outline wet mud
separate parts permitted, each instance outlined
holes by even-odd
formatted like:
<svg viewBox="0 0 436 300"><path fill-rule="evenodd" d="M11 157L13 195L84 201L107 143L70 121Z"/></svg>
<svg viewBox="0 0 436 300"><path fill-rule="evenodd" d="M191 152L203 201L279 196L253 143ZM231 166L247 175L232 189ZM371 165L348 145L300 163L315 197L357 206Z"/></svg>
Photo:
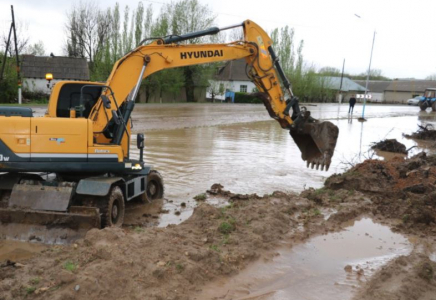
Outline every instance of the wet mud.
<svg viewBox="0 0 436 300"><path fill-rule="evenodd" d="M399 142L395 139L388 139L375 143L371 146L371 149L376 149L381 151L397 153L407 154L407 150L405 145Z"/></svg>
<svg viewBox="0 0 436 300"><path fill-rule="evenodd" d="M349 222L343 231L326 234L309 239L306 243L290 247L281 247L272 258L257 262L251 265L234 277L222 279L206 286L196 299L333 299L350 299L354 292L359 287L381 267L396 257L410 254L412 247L411 243L403 236L393 232L386 226L374 223L371 219L363 219Z"/></svg>

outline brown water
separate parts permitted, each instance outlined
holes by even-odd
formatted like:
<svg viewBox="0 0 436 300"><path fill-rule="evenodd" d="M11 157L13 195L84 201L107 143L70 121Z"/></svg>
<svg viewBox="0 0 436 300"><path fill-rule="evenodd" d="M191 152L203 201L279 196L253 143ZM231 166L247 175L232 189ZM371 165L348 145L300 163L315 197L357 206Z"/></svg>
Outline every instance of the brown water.
<svg viewBox="0 0 436 300"><path fill-rule="evenodd" d="M0 263L4 262L4 261L8 260L16 262L22 261L30 258L44 250L48 248L46 245L38 243L33 243L16 241L6 240L0 240Z"/></svg>
<svg viewBox="0 0 436 300"><path fill-rule="evenodd" d="M403 138L402 134L417 130L417 124L435 121L436 114L431 112L420 112L418 107L402 106L376 105L367 106L365 115L368 121L363 123L357 121L361 107L357 107L351 119L347 113L347 105L325 104L308 107L314 117L328 119L339 127L340 132L331 167L327 173L306 168L306 164L301 159L301 154L287 131L280 128L277 122L270 119L262 105L197 104L172 105L146 105L138 106L133 116L134 122L133 132L146 132L146 137L144 153L145 161L161 172L165 181L165 197L173 202L164 204L164 209L169 210L169 214L162 215L160 227L172 223L178 223L190 216L192 209L196 204L192 198L196 195L205 192L213 183L220 183L233 192L238 193L248 193L269 194L276 190L292 192L298 192L310 187L319 188L328 176L342 171L367 158L392 157L387 153L375 153L369 149L371 144L387 138L395 138L409 147L418 146L410 151L412 155L426 148L429 142L417 143L415 141ZM134 135L132 141L132 156L139 157ZM186 208L179 207L182 202L187 204ZM181 212L178 216L173 215L176 211Z"/></svg>
<svg viewBox="0 0 436 300"><path fill-rule="evenodd" d="M299 299L312 300L320 299L325 300L350 299L355 289L383 265L397 256L409 254L412 249L411 243L404 236L392 232L388 227L374 223L369 219L363 219L352 223L344 231L320 236L311 239L306 243L291 248L287 247L279 250L276 257L267 262L258 261L231 278L224 278L206 285L201 292L197 295L196 299L231 299L236 300L249 299L264 300L268 299L275 300ZM348 272L343 269L348 265L352 266L352 271ZM357 274L360 269L364 270L362 275Z"/></svg>

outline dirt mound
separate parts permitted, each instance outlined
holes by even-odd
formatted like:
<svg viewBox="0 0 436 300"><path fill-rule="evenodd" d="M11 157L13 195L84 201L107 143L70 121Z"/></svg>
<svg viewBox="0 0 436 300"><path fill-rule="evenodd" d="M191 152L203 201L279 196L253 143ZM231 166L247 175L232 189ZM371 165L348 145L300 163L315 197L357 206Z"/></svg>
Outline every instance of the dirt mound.
<svg viewBox="0 0 436 300"><path fill-rule="evenodd" d="M425 255L416 253L409 256L400 256L379 271L370 279L353 299L366 300L374 299L383 300L389 300L394 299L398 300L421 299L434 299L436 292L436 263L432 261Z"/></svg>
<svg viewBox="0 0 436 300"><path fill-rule="evenodd" d="M386 139L384 140L379 142L372 145L371 148L374 149L390 152L397 153L407 154L406 146L395 139Z"/></svg>
<svg viewBox="0 0 436 300"><path fill-rule="evenodd" d="M410 138L424 140L432 140L432 141L436 140L436 130L433 129L433 126L428 124L429 125L424 126L418 125L419 129L415 132L410 135L404 135L405 137Z"/></svg>
<svg viewBox="0 0 436 300"><path fill-rule="evenodd" d="M39 256L28 261L20 269L8 264L2 270L2 280L0 284L0 299L168 299L189 299L190 295L204 283L220 276L227 276L236 273L251 261L261 256L263 252L273 248L289 233L297 240L308 234L299 232L291 232L296 226L295 212L303 209L309 211L311 204L306 200L294 195L288 195L283 193L262 197L250 195L238 195L227 192L220 186L222 193L226 194L231 204L225 207L219 208L203 203L196 207L191 217L180 225L171 225L166 228L144 227L94 229L88 232L84 239L71 246L54 246L45 251ZM324 219L313 217L318 222Z"/></svg>
<svg viewBox="0 0 436 300"><path fill-rule="evenodd" d="M363 163L357 165L345 173L341 174L335 174L327 179L324 187L335 190L341 188L349 190L353 189L358 191L379 193L390 192L389 188L394 185L395 185L399 177L398 170L389 162L377 160L368 160Z"/></svg>
<svg viewBox="0 0 436 300"><path fill-rule="evenodd" d="M330 195L342 190L347 190L353 193L358 190L362 195L358 201L363 201L365 197L371 201L371 213L375 216L398 220L395 228L409 233L414 232L421 234L423 232L432 235L436 234L435 226L436 220L436 157L421 153L407 160L395 159L389 162L373 160L369 160L357 165L344 174L336 174L327 179L325 183L325 189L323 202L328 203L332 200ZM316 198L316 190L305 196L310 199ZM348 197L346 202L356 202L356 200Z"/></svg>

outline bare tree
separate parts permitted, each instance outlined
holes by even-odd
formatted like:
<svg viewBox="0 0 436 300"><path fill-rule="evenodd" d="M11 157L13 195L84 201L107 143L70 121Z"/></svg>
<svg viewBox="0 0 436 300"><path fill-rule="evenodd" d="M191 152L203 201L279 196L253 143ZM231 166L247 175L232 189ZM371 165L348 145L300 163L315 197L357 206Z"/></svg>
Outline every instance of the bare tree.
<svg viewBox="0 0 436 300"><path fill-rule="evenodd" d="M436 73L435 73L433 74L432 74L426 77L425 79L427 80L431 80L435 81L436 79Z"/></svg>
<svg viewBox="0 0 436 300"><path fill-rule="evenodd" d="M28 46L30 38L27 34L28 30L28 24L24 22L20 21L19 22L15 22L16 28L17 42L18 54L22 54L23 50ZM12 33L8 51L8 55L10 56L14 56L15 55L15 51L14 38L13 33ZM2 39L4 49L6 49L9 33L9 27L7 32L3 32L1 39Z"/></svg>
<svg viewBox="0 0 436 300"><path fill-rule="evenodd" d="M43 56L46 55L45 46L44 48L44 44L41 40L36 43L29 45L23 52L26 54L39 56Z"/></svg>
<svg viewBox="0 0 436 300"><path fill-rule="evenodd" d="M78 6L73 6L71 12L67 14L67 21L66 28L69 33L67 44L68 54L71 56L88 58L91 63L93 62L96 55L102 49L105 39L107 38L110 27L110 19L107 13L101 10L96 3L91 1L92 2L80 2Z"/></svg>

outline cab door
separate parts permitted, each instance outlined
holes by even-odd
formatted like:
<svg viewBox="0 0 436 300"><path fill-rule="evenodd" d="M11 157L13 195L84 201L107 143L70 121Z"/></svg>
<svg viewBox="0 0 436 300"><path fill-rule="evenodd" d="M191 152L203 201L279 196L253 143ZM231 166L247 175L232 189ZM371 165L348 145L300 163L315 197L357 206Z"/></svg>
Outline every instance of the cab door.
<svg viewBox="0 0 436 300"><path fill-rule="evenodd" d="M62 162L82 162L87 161L88 133L87 119L83 118L74 119L66 118L54 118L44 117L42 118L32 118L31 123L31 161Z"/></svg>

